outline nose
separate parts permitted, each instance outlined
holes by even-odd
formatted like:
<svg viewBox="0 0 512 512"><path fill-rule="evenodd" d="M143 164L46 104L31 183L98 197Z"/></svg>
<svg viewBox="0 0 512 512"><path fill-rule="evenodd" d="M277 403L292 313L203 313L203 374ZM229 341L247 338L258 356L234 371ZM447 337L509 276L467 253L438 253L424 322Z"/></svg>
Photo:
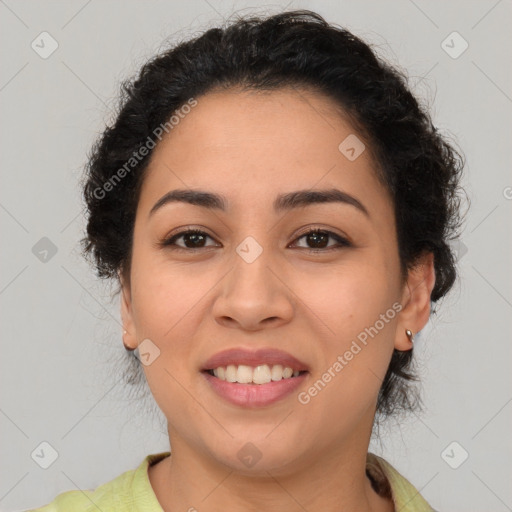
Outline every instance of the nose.
<svg viewBox="0 0 512 512"><path fill-rule="evenodd" d="M265 250L261 255L250 263L237 254L234 258L233 268L220 283L220 292L214 303L213 312L216 322L225 327L236 328L251 331L255 331L270 327L276 327L286 324L293 318L294 310L293 293L286 283L285 278L277 267L276 262L268 258Z"/></svg>

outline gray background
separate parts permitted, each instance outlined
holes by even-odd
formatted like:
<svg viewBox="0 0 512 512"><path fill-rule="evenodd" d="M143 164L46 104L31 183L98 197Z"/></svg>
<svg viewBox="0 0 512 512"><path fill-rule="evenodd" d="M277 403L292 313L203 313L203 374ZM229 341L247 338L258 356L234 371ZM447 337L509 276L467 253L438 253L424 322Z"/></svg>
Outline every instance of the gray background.
<svg viewBox="0 0 512 512"><path fill-rule="evenodd" d="M0 82L2 161L0 211L2 258L0 281L2 324L0 428L2 432L0 450L1 467L0 509L17 510L43 505L64 490L95 487L137 466L147 454L168 449L165 425L139 403L122 382L123 356L117 298L95 278L91 268L81 259L78 244L84 226L78 181L88 148L110 118L120 80L129 76L170 37L189 37L219 22L233 12L274 12L280 8L310 8L375 44L381 55L407 69L413 90L431 105L436 126L451 133L467 156L466 185L472 204L459 249L461 280L417 340L416 348L423 384L426 411L382 428L383 442L372 442L371 450L384 456L415 485L437 510L457 512L512 510L511 466L512 448L510 433L512 411L511 360L511 218L512 199L511 152L512 89L510 72L512 3L508 0L429 2L420 0L325 2L166 1L4 1L0 2L2 72ZM30 45L46 30L60 45L54 53L44 60ZM470 44L462 55L452 59L441 44L455 30ZM47 470L32 453L46 440L59 455ZM447 39L452 53L461 50L462 39ZM46 38L45 51L52 47ZM470 455L463 463L464 450Z"/></svg>

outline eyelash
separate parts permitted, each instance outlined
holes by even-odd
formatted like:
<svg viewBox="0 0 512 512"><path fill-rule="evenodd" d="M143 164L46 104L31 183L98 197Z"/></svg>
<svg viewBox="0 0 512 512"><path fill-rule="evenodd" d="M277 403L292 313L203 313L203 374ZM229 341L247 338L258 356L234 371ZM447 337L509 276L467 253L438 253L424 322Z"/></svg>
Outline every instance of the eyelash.
<svg viewBox="0 0 512 512"><path fill-rule="evenodd" d="M331 247L317 249L311 248L301 248L301 249L314 254L329 252L332 250L338 250L344 248L351 247L352 245L348 240L341 236L328 230L313 227L298 236L295 241L299 240L310 234L315 233L327 235L336 241L340 245ZM213 240L213 238L204 231L196 229L188 229L177 233L161 241L158 245L162 247L180 252L192 252L192 253L206 249L209 247L195 248L189 248L177 246L175 241L187 234L196 234L205 235Z"/></svg>

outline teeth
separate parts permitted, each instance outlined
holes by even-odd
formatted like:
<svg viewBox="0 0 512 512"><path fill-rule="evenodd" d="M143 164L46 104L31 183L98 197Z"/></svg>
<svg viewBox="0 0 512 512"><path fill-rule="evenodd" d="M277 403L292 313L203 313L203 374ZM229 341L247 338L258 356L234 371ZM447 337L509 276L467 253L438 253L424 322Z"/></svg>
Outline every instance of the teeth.
<svg viewBox="0 0 512 512"><path fill-rule="evenodd" d="M225 380L229 382L236 382L237 380L237 367L233 365L228 365L225 372Z"/></svg>
<svg viewBox="0 0 512 512"><path fill-rule="evenodd" d="M229 365L226 367L220 367L213 369L213 374L221 380L229 382L235 382L245 384L266 384L272 381L278 381L282 379L286 379L299 376L300 372L289 367L284 367L278 364L270 366L266 364L255 367L244 365Z"/></svg>
<svg viewBox="0 0 512 512"><path fill-rule="evenodd" d="M256 384L265 384L271 382L271 371L268 365L261 365L254 368L252 382Z"/></svg>
<svg viewBox="0 0 512 512"><path fill-rule="evenodd" d="M283 377L283 369L282 365L273 365L272 368L271 373L271 377L272 381L278 381L282 379Z"/></svg>
<svg viewBox="0 0 512 512"><path fill-rule="evenodd" d="M251 383L253 380L253 371L252 367L244 365L239 365L238 368L236 381L240 383Z"/></svg>

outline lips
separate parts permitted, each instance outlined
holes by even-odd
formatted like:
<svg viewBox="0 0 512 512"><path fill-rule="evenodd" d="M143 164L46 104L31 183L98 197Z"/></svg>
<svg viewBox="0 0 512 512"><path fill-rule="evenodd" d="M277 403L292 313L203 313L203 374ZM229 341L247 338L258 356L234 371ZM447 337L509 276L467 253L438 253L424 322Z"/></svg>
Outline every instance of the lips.
<svg viewBox="0 0 512 512"><path fill-rule="evenodd" d="M276 403L289 398L301 387L309 376L308 372L304 372L298 376L264 384L259 385L251 384L243 384L227 382L213 376L203 370L202 374L213 393L224 401L238 407L251 409L271 406Z"/></svg>
<svg viewBox="0 0 512 512"><path fill-rule="evenodd" d="M236 365L245 365L254 367L266 364L270 366L279 364L285 367L289 367L295 370L302 371L309 371L309 367L303 362L286 352L276 349L264 349L250 350L242 348L235 348L222 351L209 358L203 365L202 370L207 371L212 370L221 366Z"/></svg>
<svg viewBox="0 0 512 512"><path fill-rule="evenodd" d="M264 349L254 349L236 348L222 351L212 356L202 365L201 372L213 392L222 399L238 407L251 408L266 407L291 396L293 392L305 382L309 375L309 367L302 361L288 353L281 350L268 348ZM215 376L213 370L226 369L233 366L238 367L238 374L242 366L255 367L263 367L265 364L270 368L281 364L281 376L279 380L262 383L243 383L224 380ZM283 368L291 369L294 373L287 378L284 376Z"/></svg>

